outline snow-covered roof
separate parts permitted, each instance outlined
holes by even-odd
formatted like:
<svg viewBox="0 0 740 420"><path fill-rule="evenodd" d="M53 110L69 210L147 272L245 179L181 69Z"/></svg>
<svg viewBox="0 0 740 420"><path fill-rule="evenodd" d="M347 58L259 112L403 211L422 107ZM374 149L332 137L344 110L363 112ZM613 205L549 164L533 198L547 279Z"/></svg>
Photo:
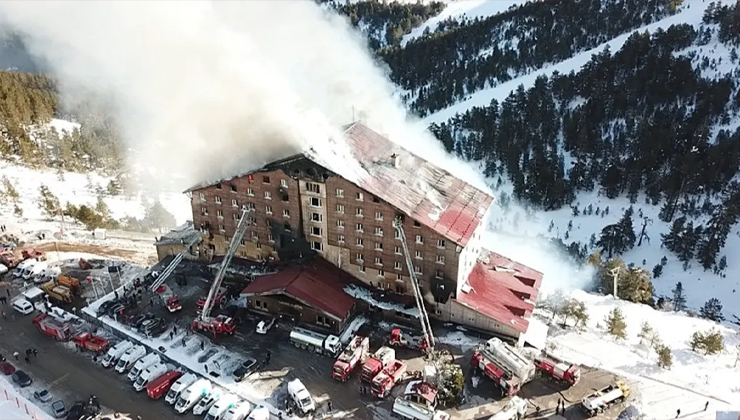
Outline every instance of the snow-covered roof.
<svg viewBox="0 0 740 420"><path fill-rule="evenodd" d="M166 245L180 243L189 243L202 235L199 232L195 230L192 221L187 221L187 222L164 235L159 238L155 245Z"/></svg>
<svg viewBox="0 0 740 420"><path fill-rule="evenodd" d="M378 293L374 293L370 289L364 288L354 284L350 284L344 287L344 291L349 295L357 299L363 300L372 306L380 309L394 311L418 318L420 313L416 307L407 308L404 304L381 299L381 295L377 297Z"/></svg>
<svg viewBox="0 0 740 420"><path fill-rule="evenodd" d="M332 141L327 144L313 145L302 154L292 156L280 161L304 157L344 178L396 208L401 212L458 245L465 246L476 228L481 222L493 200L492 196L463 181L437 166L417 156L361 123L357 122L345 127L344 142ZM270 166L254 170L230 178L196 185L185 191L192 192L231 179L242 177Z"/></svg>
<svg viewBox="0 0 740 420"><path fill-rule="evenodd" d="M51 420L51 417L40 408L28 400L15 390L12 384L5 377L0 377L0 420Z"/></svg>

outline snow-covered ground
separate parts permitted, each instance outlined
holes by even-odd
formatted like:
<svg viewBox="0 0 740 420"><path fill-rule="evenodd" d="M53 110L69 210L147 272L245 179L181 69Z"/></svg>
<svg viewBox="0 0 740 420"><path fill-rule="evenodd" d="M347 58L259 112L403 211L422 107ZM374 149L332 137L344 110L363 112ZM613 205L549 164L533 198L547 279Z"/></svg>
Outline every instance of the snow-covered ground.
<svg viewBox="0 0 740 420"><path fill-rule="evenodd" d="M642 33L646 31L652 33L659 29L665 29L675 24L689 24L698 27L701 23L704 12L711 2L707 1L685 2L680 12L674 15L624 34L592 49L582 52L567 60L533 71L525 76L519 77L491 88L479 90L471 95L465 100L429 115L423 121L427 124L445 122L459 113L463 113L474 107L487 107L493 99L501 102L512 92L522 85L526 88L531 87L539 76L550 76L556 71L562 74L567 74L573 71L577 71L587 63L593 55L599 53L608 46L612 52L618 51L632 34L636 32ZM511 3L507 1L491 1L483 3ZM725 57L728 66L733 66L729 61L729 57ZM459 4L476 3L477 2L458 2ZM724 3L730 3L730 0L720 0ZM705 46L704 51L711 49ZM692 50L688 50L684 53L688 54Z"/></svg>
<svg viewBox="0 0 740 420"><path fill-rule="evenodd" d="M558 327L551 327L551 341L555 343L554 354L581 365L604 368L639 384L638 397L647 418L674 418L677 409L681 409L681 419L701 419L714 418L718 411L740 411L740 362L738 362L740 339L737 328L698 318L692 318L682 313L665 312L654 310L648 306L619 301L609 296L598 296L578 291L570 296L585 302L589 312L589 320L584 331L563 330ZM638 336L642 322L648 322L659 334L664 344L672 350L673 366L669 371L658 367L655 352L642 345ZM724 337L725 351L716 356L705 356L691 350L689 344L690 336L697 331L704 331L716 328ZM604 319L614 307L619 307L623 313L627 324L627 340L617 341L604 331ZM703 412L706 401L710 403L708 411ZM542 313L548 318L550 314Z"/></svg>
<svg viewBox="0 0 740 420"><path fill-rule="evenodd" d="M457 19L468 18L470 19L481 18L481 19L501 13L511 8L524 4L526 0L469 0L465 1L445 1L445 7L440 14L429 19L421 25L413 29L410 33L405 35L400 42L403 47L410 41L421 36L428 27L432 33L440 22L450 19Z"/></svg>
<svg viewBox="0 0 740 420"><path fill-rule="evenodd" d="M42 409L29 400L29 395L24 395L24 393L16 389L8 379L0 376L0 420L51 420L53 417L48 414Z"/></svg>

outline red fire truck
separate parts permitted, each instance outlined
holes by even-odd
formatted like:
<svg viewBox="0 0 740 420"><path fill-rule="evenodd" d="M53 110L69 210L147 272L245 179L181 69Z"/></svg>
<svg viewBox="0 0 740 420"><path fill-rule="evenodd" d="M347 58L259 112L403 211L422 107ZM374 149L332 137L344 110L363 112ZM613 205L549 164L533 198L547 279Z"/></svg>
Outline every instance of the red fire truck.
<svg viewBox="0 0 740 420"><path fill-rule="evenodd" d="M344 382L348 380L351 373L363 360L369 351L369 338L355 335L347 346L337 358L333 366L333 370L332 374L333 378Z"/></svg>
<svg viewBox="0 0 740 420"><path fill-rule="evenodd" d="M396 359L395 354L395 350L389 347L382 347L376 352L363 364L361 374L361 379L366 382L372 382L373 378Z"/></svg>
<svg viewBox="0 0 740 420"><path fill-rule="evenodd" d="M407 364L404 362L396 359L372 379L371 390L372 395L378 398L384 398L389 395L394 386L403 379L407 369Z"/></svg>
<svg viewBox="0 0 740 420"><path fill-rule="evenodd" d="M569 364L549 355L545 354L535 358L534 363L538 373L551 378L556 381L564 383L570 386L574 386L580 381L581 373L579 366L573 364Z"/></svg>

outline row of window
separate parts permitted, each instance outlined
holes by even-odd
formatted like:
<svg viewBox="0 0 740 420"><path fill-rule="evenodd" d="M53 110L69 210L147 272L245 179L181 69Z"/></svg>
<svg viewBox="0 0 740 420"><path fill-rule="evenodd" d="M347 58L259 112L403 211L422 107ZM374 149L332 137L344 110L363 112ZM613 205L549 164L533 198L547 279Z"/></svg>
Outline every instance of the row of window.
<svg viewBox="0 0 740 420"><path fill-rule="evenodd" d="M288 183L287 179L280 179L280 186L284 188L288 188ZM265 184L270 184L271 180L269 176L262 176L262 182ZM234 184L230 184L230 188L231 192L236 193L238 192L237 186ZM254 175L248 175L246 180L250 183L254 183ZM217 183L215 186L216 189L220 190L224 189L222 183ZM252 188L248 188L249 191ZM200 195L203 197L203 194Z"/></svg>
<svg viewBox="0 0 740 420"><path fill-rule="evenodd" d="M444 279L444 272L441 270L435 270L435 277L439 279ZM358 265L358 272L362 274L366 274L367 270L365 265ZM385 277L385 271L382 269L377 269L377 277ZM423 275L421 267L414 266L415 274L419 275ZM396 274L396 281L403 281L403 276L400 274ZM362 261L357 261L360 262Z"/></svg>
<svg viewBox="0 0 740 420"><path fill-rule="evenodd" d="M355 253L355 261L361 264L363 264L365 261L364 255L361 253ZM375 255L374 260L374 264L377 266L383 266L383 261L381 257ZM394 261L394 270L401 270L403 269L401 261ZM444 256L437 256L437 263L443 265L444 265ZM422 274L422 270L421 266L413 266L416 273ZM400 256L400 253L395 254Z"/></svg>
<svg viewBox="0 0 740 420"><path fill-rule="evenodd" d="M438 264L445 265L445 255L437 255L435 262ZM379 251L383 251L384 249L383 244L379 242L374 242L374 250ZM356 248L364 248L364 240L361 238L356 238ZM415 252L415 258L420 260L424 259L423 251L417 250ZM402 248L399 246L394 246L394 254L398 255L402 255ZM345 241L344 235L338 235L338 242L343 245ZM322 232L319 228L318 233L314 236L322 236L321 233Z"/></svg>
<svg viewBox="0 0 740 420"><path fill-rule="evenodd" d="M267 200L272 200L272 192L268 191L263 191L263 198ZM214 199L215 204L219 205L223 204L222 198L219 196L215 196ZM289 194L282 194L280 198L284 202L289 202ZM231 205L238 208L239 204L237 199L231 199ZM205 195L201 192L200 197L201 202L207 202ZM253 197L254 193L252 189L248 189L248 194L246 195Z"/></svg>

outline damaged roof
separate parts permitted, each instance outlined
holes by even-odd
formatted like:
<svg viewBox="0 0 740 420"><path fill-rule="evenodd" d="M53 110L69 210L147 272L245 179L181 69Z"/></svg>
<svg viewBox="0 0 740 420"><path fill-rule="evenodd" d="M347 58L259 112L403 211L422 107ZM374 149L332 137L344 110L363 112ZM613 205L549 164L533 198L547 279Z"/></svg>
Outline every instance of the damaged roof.
<svg viewBox="0 0 740 420"><path fill-rule="evenodd" d="M180 226L161 236L155 243L155 245L166 245L180 243L189 243L197 238L201 237L201 233L195 230L192 221L188 221Z"/></svg>
<svg viewBox="0 0 740 420"><path fill-rule="evenodd" d="M398 209L401 212L458 245L466 246L474 231L482 222L486 212L493 202L493 196L463 181L439 167L419 157L359 122L345 126L345 143L337 145L334 149L340 149L342 158L326 159L322 150L307 150L303 156L337 174ZM206 185L200 184L187 190L189 192L226 180L221 180ZM266 169L264 167L229 179L243 176ZM285 159L296 159L297 155ZM333 149L334 154L341 154Z"/></svg>
<svg viewBox="0 0 740 420"><path fill-rule="evenodd" d="M528 318L533 310L543 277L542 273L500 255L484 249L456 299L457 302L496 320L501 323L522 332L526 332L529 324Z"/></svg>
<svg viewBox="0 0 740 420"><path fill-rule="evenodd" d="M307 264L290 266L276 273L259 276L242 291L241 296L268 295L284 294L336 318L342 320L349 316L355 304L355 298L344 292L345 278L348 274L322 258L316 258Z"/></svg>

